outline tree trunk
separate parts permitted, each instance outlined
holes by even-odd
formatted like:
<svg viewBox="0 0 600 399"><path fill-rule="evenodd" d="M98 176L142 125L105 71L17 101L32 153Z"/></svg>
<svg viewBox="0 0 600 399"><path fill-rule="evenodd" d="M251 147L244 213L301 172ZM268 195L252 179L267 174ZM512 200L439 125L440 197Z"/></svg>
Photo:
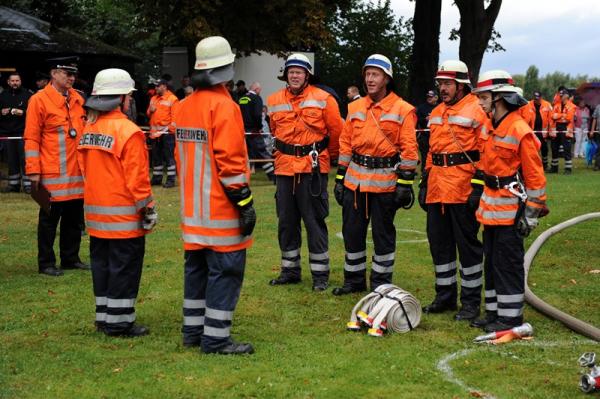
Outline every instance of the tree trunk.
<svg viewBox="0 0 600 399"><path fill-rule="evenodd" d="M434 78L437 71L439 59L439 42L441 10L441 0L415 0L415 11L413 20L414 38L413 48L411 58L411 64L409 81L410 87L410 100L412 104L417 105L425 101L426 92L434 87Z"/></svg>
<svg viewBox="0 0 600 399"><path fill-rule="evenodd" d="M486 9L483 0L455 0L455 3L459 9L460 13L460 27L459 31L460 39L459 53L460 59L467 64L470 74L471 82L476 85L483 57L492 34L493 28L503 0L492 0Z"/></svg>

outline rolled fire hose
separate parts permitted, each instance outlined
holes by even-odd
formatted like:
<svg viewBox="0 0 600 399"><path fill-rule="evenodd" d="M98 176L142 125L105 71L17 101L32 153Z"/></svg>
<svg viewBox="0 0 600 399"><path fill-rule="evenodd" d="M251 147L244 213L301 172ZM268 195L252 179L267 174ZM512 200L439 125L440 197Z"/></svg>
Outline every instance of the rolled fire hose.
<svg viewBox="0 0 600 399"><path fill-rule="evenodd" d="M527 303L542 313L561 322L569 328L578 333L600 342L600 329L559 310L543 301L534 294L530 289L527 282L529 271L533 260L544 243L553 235L571 226L590 220L600 218L600 212L595 212L582 215L568 220L550 228L538 236L526 253L524 261L525 275L525 299Z"/></svg>
<svg viewBox="0 0 600 399"><path fill-rule="evenodd" d="M419 325L421 317L421 306L418 300L410 293L392 284L385 284L380 286L357 302L352 311L350 320L347 324L347 329L353 331L359 331L361 328L361 322L368 327L368 334L380 338L385 330L403 333L410 331Z"/></svg>

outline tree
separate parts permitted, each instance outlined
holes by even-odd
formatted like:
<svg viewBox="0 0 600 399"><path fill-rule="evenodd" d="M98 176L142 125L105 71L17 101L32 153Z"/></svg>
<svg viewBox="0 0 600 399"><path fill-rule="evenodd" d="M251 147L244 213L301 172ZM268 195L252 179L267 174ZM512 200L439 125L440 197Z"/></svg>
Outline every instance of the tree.
<svg viewBox="0 0 600 399"><path fill-rule="evenodd" d="M540 89L539 74L539 69L535 65L531 65L527 70L524 79L523 85L522 87L526 96L532 96L534 91ZM532 97L527 97L530 98Z"/></svg>
<svg viewBox="0 0 600 399"><path fill-rule="evenodd" d="M455 3L459 10L460 14L460 29L451 31L450 39L453 40L460 37L459 56L461 60L467 64L469 70L472 83L476 85L484 53L489 50L493 52L505 50L496 40L502 36L494 29L494 24L501 8L502 0L455 0ZM485 8L485 3L489 1L489 5Z"/></svg>
<svg viewBox="0 0 600 399"><path fill-rule="evenodd" d="M438 67L439 59L439 45L441 10L441 0L429 0L427 1L415 1L415 10L412 23L414 34L414 40L412 50L409 82L410 86L410 100L415 104L419 104L423 102L427 91L434 87L434 77Z"/></svg>
<svg viewBox="0 0 600 399"><path fill-rule="evenodd" d="M345 11L340 11L335 14L330 22L330 28L335 40L332 44L325 46L317 53L317 57L320 62L318 71L323 82L331 86L339 93L344 93L349 85L355 85L359 88L363 88L362 71L362 66L369 55L376 53L382 54L390 58L393 66L394 79L398 86L400 94L405 95L407 91L408 65L412 40L412 31L410 27L410 21L405 21L401 18L397 19L391 9L389 0L374 2L363 2L354 0L352 9Z"/></svg>

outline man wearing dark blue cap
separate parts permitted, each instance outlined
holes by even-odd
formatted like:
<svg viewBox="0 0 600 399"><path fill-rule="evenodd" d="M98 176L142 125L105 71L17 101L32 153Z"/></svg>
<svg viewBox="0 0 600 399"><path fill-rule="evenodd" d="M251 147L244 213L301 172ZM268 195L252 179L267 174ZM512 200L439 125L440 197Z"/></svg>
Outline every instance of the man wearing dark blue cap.
<svg viewBox="0 0 600 399"><path fill-rule="evenodd" d="M32 183L32 197L40 199L46 189L50 196L50 208L39 210L38 235L38 263L39 273L54 276L61 276L64 272L56 267L56 259L53 247L58 225L60 221L60 255L62 269L84 269L89 270L89 266L82 263L79 257L83 219L83 178L77 162L77 143L83 129L85 113L83 107L84 101L81 95L72 88L77 71L77 57L64 57L47 60L50 66L51 82L31 97L27 109L24 135L25 145L26 172Z"/></svg>

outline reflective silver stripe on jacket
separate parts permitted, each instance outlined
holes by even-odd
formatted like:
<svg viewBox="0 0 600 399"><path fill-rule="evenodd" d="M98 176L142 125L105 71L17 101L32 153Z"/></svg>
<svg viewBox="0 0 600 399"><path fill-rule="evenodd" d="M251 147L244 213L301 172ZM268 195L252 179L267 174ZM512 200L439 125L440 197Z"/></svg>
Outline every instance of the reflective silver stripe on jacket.
<svg viewBox="0 0 600 399"><path fill-rule="evenodd" d="M374 187L384 189L392 187L395 187L396 183L396 179L392 179L384 181L375 180L367 179L359 179L351 175L346 174L345 180L348 182L357 186L359 185L362 187ZM376 168L371 170L377 170Z"/></svg>
<svg viewBox="0 0 600 399"><path fill-rule="evenodd" d="M47 185L56 184L63 184L74 183L83 182L83 177L81 176L63 176L56 178L46 178L42 176L41 180L43 184Z"/></svg>
<svg viewBox="0 0 600 399"><path fill-rule="evenodd" d="M514 197L493 197L489 196L484 193L483 192L481 199L483 201L488 204L493 205L515 205L519 203L519 198L512 196Z"/></svg>
<svg viewBox="0 0 600 399"><path fill-rule="evenodd" d="M151 202L153 201L153 197L151 196L150 196L145 199L136 202L136 210L139 210L145 207Z"/></svg>
<svg viewBox="0 0 600 399"><path fill-rule="evenodd" d="M59 126L57 130L58 130L58 137L59 159L59 173L64 176L67 172L67 160L66 137L66 133L63 126Z"/></svg>
<svg viewBox="0 0 600 399"><path fill-rule="evenodd" d="M325 108L327 104L326 101L310 100L306 100L302 102L299 105L300 108L315 107L323 109Z"/></svg>
<svg viewBox="0 0 600 399"><path fill-rule="evenodd" d="M443 123L443 118L441 117L435 116L437 117L430 117L429 121L428 122L428 126L435 124L440 125L444 124Z"/></svg>
<svg viewBox="0 0 600 399"><path fill-rule="evenodd" d="M418 160L414 160L402 159L400 163L400 166L409 167L416 167L418 164Z"/></svg>
<svg viewBox="0 0 600 399"><path fill-rule="evenodd" d="M373 169L362 166L354 162L351 162L348 167L348 169L351 169L361 174L365 174L382 175L382 176L389 175L394 175L394 183L395 181L395 171L393 167L387 168L375 168ZM346 179L348 176L346 174Z"/></svg>
<svg viewBox="0 0 600 399"><path fill-rule="evenodd" d="M106 206L88 205L84 205L84 209L86 213L96 214L103 215L136 215L137 211L136 207L132 206Z"/></svg>
<svg viewBox="0 0 600 399"><path fill-rule="evenodd" d="M27 150L29 151L25 151L25 156L28 157L39 157L39 151L35 150Z"/></svg>
<svg viewBox="0 0 600 399"><path fill-rule="evenodd" d="M516 215L517 210L512 210L514 211L485 211L480 213L484 219L513 219Z"/></svg>
<svg viewBox="0 0 600 399"><path fill-rule="evenodd" d="M207 245L224 245L222 246L240 244L250 239L250 236L243 236L239 235L233 236L224 236L202 235L198 234L184 233L183 238L184 242L192 244Z"/></svg>
<svg viewBox="0 0 600 399"><path fill-rule="evenodd" d="M83 187L60 190L51 190L51 189L47 187L47 188L50 193L52 197L57 197L66 196L70 195L83 194L84 190Z"/></svg>
<svg viewBox="0 0 600 399"><path fill-rule="evenodd" d="M352 157L350 155L340 154L338 160L338 162L342 162L347 163L351 162Z"/></svg>
<svg viewBox="0 0 600 399"><path fill-rule="evenodd" d="M248 182L245 174L238 174L238 175L227 177L221 177L220 179L221 183L225 186L229 186L235 184L247 184Z"/></svg>
<svg viewBox="0 0 600 399"><path fill-rule="evenodd" d="M128 231L140 229L142 228L141 221L129 222L119 222L115 223L94 221L92 220L87 220L86 225L91 229L103 231Z"/></svg>
<svg viewBox="0 0 600 399"><path fill-rule="evenodd" d="M448 116L448 122L449 124L453 124L465 127L475 127L479 126L479 122L477 120L470 118L458 115Z"/></svg>
<svg viewBox="0 0 600 399"><path fill-rule="evenodd" d="M293 111L293 109L291 105L289 104L278 104L274 105L268 106L268 110L270 114L271 113L286 111Z"/></svg>
<svg viewBox="0 0 600 399"><path fill-rule="evenodd" d="M540 188L542 189L526 189L526 194L527 192L528 197L540 197L544 195L545 193L545 188Z"/></svg>
<svg viewBox="0 0 600 399"><path fill-rule="evenodd" d="M379 121L393 121L401 123L403 123L404 117L400 115L396 114L388 114L384 113L380 115Z"/></svg>
<svg viewBox="0 0 600 399"><path fill-rule="evenodd" d="M504 137L499 137L501 136L494 135L493 138L494 141L499 142L516 145L519 145L520 142L519 141L516 137L508 135Z"/></svg>
<svg viewBox="0 0 600 399"><path fill-rule="evenodd" d="M355 112L347 116L347 120L349 121L355 119L363 121L366 121L366 114L362 112L358 111L360 112Z"/></svg>

